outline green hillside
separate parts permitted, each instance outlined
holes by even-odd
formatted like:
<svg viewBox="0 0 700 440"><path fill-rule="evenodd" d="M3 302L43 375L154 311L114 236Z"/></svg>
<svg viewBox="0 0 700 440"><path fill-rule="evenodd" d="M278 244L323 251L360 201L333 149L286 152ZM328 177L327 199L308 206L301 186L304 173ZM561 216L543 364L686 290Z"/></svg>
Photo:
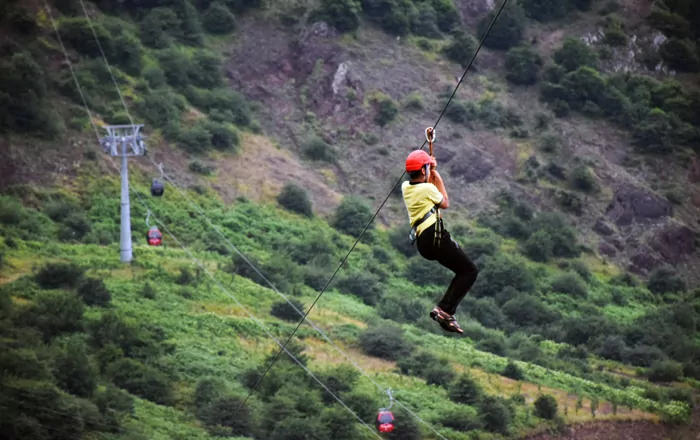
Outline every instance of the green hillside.
<svg viewBox="0 0 700 440"><path fill-rule="evenodd" d="M390 404L386 389L394 391L395 439L453 439L516 438L594 421L628 420L656 435L659 420L665 437L681 438L694 427L694 403L700 380L700 299L696 269L694 184L680 180L698 145L697 7L679 0L630 15L614 13L628 4L572 1L558 11L548 1L530 0L508 6L438 130L438 159L446 168L448 190L462 207L446 214L448 228L481 270L476 284L456 314L466 333L461 338L443 333L427 314L449 283L450 273L420 257L406 241L405 211L396 192L349 257L288 347L295 358L282 354L243 407L239 408L280 348L329 279L394 183L409 142L417 143L449 97L436 91L469 57L491 16L480 2L442 0L285 2L160 0L86 1L10 2L2 5L0 217L0 438L73 439L374 439L377 410ZM100 125L126 123L146 123L150 158L130 158L132 232L136 247L132 265L119 263L119 175L94 136ZM612 68L634 25L660 29L670 37L648 63L677 71L675 79L640 73L616 74ZM563 28L580 37L586 24L601 22L608 52L562 36ZM462 137L481 141L504 160L490 164L457 146ZM165 163L167 183L163 198L150 197L150 178L161 176L154 163ZM291 62L277 44L293 35L302 50ZM163 247L147 247L144 233L155 224L164 234ZM339 80L339 53L349 54L352 78ZM307 38L335 32L333 47ZM595 155L603 141L615 143L608 155ZM489 166L489 181L468 180ZM613 256L602 251L618 242L623 249ZM335 30L313 27L322 20ZM601 235L599 222L614 231Z"/></svg>

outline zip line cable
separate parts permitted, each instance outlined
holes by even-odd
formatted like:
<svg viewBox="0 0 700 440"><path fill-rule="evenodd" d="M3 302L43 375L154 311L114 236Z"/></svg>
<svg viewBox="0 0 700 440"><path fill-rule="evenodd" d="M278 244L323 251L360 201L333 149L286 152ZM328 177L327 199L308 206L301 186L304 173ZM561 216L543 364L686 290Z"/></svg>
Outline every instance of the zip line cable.
<svg viewBox="0 0 700 440"><path fill-rule="evenodd" d="M212 280L224 293L228 296L255 322L263 329L274 342L310 376L317 382L348 411L377 438L381 439L374 429L365 422L321 381L278 340L261 321L256 318L232 293L228 291L190 251L169 229L155 214L152 214L155 220L163 229L183 250ZM44 3L52 23L67 62L89 118L97 139L99 141L99 133L92 118L92 114L88 106L81 88L73 69L68 55L59 33L48 3L44 0ZM141 203L147 211L152 212L148 205L129 182L129 188ZM119 172L117 165L110 156L110 161L114 168Z"/></svg>
<svg viewBox="0 0 700 440"><path fill-rule="evenodd" d="M154 166L159 169L163 177L175 187L178 191L190 204L224 240L260 277L302 317L302 323L304 318L313 328L354 366L361 374L367 378L377 387L385 393L387 392L385 388L365 372L357 363L352 360L348 354L339 347L328 337L326 333L310 320L305 313L297 308L284 294L280 292L268 278L264 276L260 270L252 263L248 259L212 222L199 206L193 202L189 196L180 188L176 184L163 170L161 166L157 164L152 157L147 156ZM93 36L104 60L121 102L130 121L133 125L134 121L124 99L110 65L104 52L99 38L96 33L91 19L82 0L80 0L83 12L92 30ZM417 415L409 408L401 402L395 399L398 405L402 407L407 413L426 426L438 436L445 439L436 429ZM237 410L238 412L242 407Z"/></svg>
<svg viewBox="0 0 700 440"><path fill-rule="evenodd" d="M404 171L401 175L388 194L353 244L348 252L303 317L285 343L285 346L290 342L292 338L315 305L319 300L359 242L369 227L388 200L393 192L395 187L400 183L406 173ZM486 31L475 51L463 74L448 101L439 116L433 128L436 128L438 124L474 61L495 23L509 0L504 0L501 6ZM242 404L236 412L238 412L245 404L281 353L281 349L270 363L264 374L258 380ZM427 138L420 148L422 150L427 142Z"/></svg>
<svg viewBox="0 0 700 440"><path fill-rule="evenodd" d="M285 343L283 349L287 345L305 320L341 353L364 375L368 378L378 387L385 391L387 391L369 376L319 328L308 319L308 315L328 287L359 242L367 230L387 201L396 186L403 179L404 171L392 188L392 190L382 203L363 230L340 264L307 311L303 315L301 320ZM297 313L302 314L265 276L219 231L198 205L194 204L191 200L149 156L149 160L160 170L162 174L188 201L206 220L209 224L246 263L279 295L291 305ZM495 23L505 7L508 0L504 0L481 40L465 70L439 116L432 129L436 128L458 90ZM80 0L83 11L90 25L93 34L119 96L121 102L132 124L134 123L105 54L83 1ZM282 349L275 357L236 412L240 411L281 353ZM414 414L400 402L396 402L407 410L407 412L426 425L437 434L444 439L434 428ZM420 149L425 147L426 139Z"/></svg>

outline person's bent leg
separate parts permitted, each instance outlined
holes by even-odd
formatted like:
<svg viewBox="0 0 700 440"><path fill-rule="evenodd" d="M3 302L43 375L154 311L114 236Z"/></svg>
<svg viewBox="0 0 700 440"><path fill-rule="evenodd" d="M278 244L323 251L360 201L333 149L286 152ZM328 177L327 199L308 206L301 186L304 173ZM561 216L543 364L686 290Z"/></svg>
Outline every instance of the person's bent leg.
<svg viewBox="0 0 700 440"><path fill-rule="evenodd" d="M476 281L478 274L478 269L460 247L446 234L441 244L440 251L437 261L442 265L455 273L455 275L442 299L438 304L441 309L450 315L454 315L458 306Z"/></svg>

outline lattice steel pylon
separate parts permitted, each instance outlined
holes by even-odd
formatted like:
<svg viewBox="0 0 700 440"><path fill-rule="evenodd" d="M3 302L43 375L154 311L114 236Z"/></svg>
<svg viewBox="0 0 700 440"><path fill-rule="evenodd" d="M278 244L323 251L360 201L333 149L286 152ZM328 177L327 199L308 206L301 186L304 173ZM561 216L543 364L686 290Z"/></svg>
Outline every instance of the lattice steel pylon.
<svg viewBox="0 0 700 440"><path fill-rule="evenodd" d="M131 263L132 259L132 243L130 213L130 206L128 172L128 157L133 156L142 156L146 154L146 147L144 141L145 137L139 133L144 124L137 125L110 125L102 127L108 132L108 136L101 138L100 142L104 152L114 157L121 157L121 203L120 240L120 260L124 263Z"/></svg>

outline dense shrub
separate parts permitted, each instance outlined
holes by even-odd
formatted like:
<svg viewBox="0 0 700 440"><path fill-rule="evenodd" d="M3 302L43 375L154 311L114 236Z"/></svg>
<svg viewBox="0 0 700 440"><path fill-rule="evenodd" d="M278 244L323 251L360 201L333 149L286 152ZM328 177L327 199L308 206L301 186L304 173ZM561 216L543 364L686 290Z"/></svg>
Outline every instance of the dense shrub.
<svg viewBox="0 0 700 440"><path fill-rule="evenodd" d="M604 27L604 38L606 43L612 46L622 46L626 44L627 40L623 27L622 21L615 15L608 15L605 19L603 29Z"/></svg>
<svg viewBox="0 0 700 440"><path fill-rule="evenodd" d="M495 256L488 258L484 267L480 272L471 292L475 296L494 296L505 288L509 286L523 293L534 291L534 277L528 270L520 259L500 254Z"/></svg>
<svg viewBox="0 0 700 440"><path fill-rule="evenodd" d="M480 417L483 427L489 431L502 434L508 434L510 423L512 419L512 415L508 407L502 398L498 398L490 395L484 395L478 405Z"/></svg>
<svg viewBox="0 0 700 440"><path fill-rule="evenodd" d="M494 24L483 45L494 49L505 50L517 45L521 41L524 31L525 15L523 10L518 3L509 3ZM481 19L478 24L477 31L479 39L483 38L494 19L497 11L494 9Z"/></svg>
<svg viewBox="0 0 700 440"><path fill-rule="evenodd" d="M66 292L58 291L56 292L41 292L29 308L25 309L23 313L22 321L28 325L37 328L42 334L45 342L65 334L74 333L83 330L83 318L84 306L80 299L73 292Z"/></svg>
<svg viewBox="0 0 700 440"><path fill-rule="evenodd" d="M501 374L504 376L514 380L523 380L524 376L522 369L516 364L511 361L509 361Z"/></svg>
<svg viewBox="0 0 700 440"><path fill-rule="evenodd" d="M277 198L277 202L286 209L308 217L313 217L312 204L307 193L304 189L293 183L289 183L284 186Z"/></svg>
<svg viewBox="0 0 700 440"><path fill-rule="evenodd" d="M57 348L57 352L54 358L54 366L53 373L60 388L72 394L81 397L91 397L96 389L98 381L98 370L88 356L88 350L82 338L76 337L71 337Z"/></svg>
<svg viewBox="0 0 700 440"><path fill-rule="evenodd" d="M453 32L451 42L445 46L443 50L446 56L451 60L461 65L462 67L466 67L473 56L477 45L475 38L464 31L460 29Z"/></svg>
<svg viewBox="0 0 700 440"><path fill-rule="evenodd" d="M109 305L111 301L111 293L101 279L89 277L89 278L84 279L78 288L77 293L82 298L84 303L90 306L104 307Z"/></svg>
<svg viewBox="0 0 700 440"><path fill-rule="evenodd" d="M528 85L532 85L536 83L538 79L538 74L543 64L540 56L533 50L526 46L518 46L510 49L507 53L505 66L508 72L507 79L515 84Z"/></svg>
<svg viewBox="0 0 700 440"><path fill-rule="evenodd" d="M672 269L669 267L660 267L653 270L650 275L647 285L648 289L653 293L663 295L661 294L680 292L686 289L685 283L681 277Z"/></svg>
<svg viewBox="0 0 700 440"><path fill-rule="evenodd" d="M83 276L85 269L72 263L62 263L49 263L45 265L36 273L35 278L36 282L43 288L47 289L66 288L76 288Z"/></svg>
<svg viewBox="0 0 700 440"><path fill-rule="evenodd" d="M448 387L449 398L454 402L466 405L475 405L482 399L483 393L481 388L472 377L467 374L462 374Z"/></svg>
<svg viewBox="0 0 700 440"><path fill-rule="evenodd" d="M44 73L37 62L29 52L16 52L8 59L0 60L0 102L0 133L7 130L21 132L35 132L50 136L56 135L62 129L55 113L45 103L47 90Z"/></svg>
<svg viewBox="0 0 700 440"><path fill-rule="evenodd" d="M341 32L345 32L354 30L360 25L360 18L359 14L361 7L357 0L321 0L321 11L323 15L328 21L332 25Z"/></svg>
<svg viewBox="0 0 700 440"><path fill-rule="evenodd" d="M375 121L379 126L384 127L395 119L399 112L397 104L394 100L387 96L381 95L375 99L377 107L377 112L375 117Z"/></svg>
<svg viewBox="0 0 700 440"><path fill-rule="evenodd" d="M662 9L654 8L647 18L648 23L668 36L682 39L689 36L691 28L689 21L683 17L675 13Z"/></svg>
<svg viewBox="0 0 700 440"><path fill-rule="evenodd" d="M171 8L163 7L156 7L149 11L140 22L140 36L141 40L145 45L155 49L163 49L169 46L172 42L171 35L177 35L180 27L180 20Z"/></svg>
<svg viewBox="0 0 700 440"><path fill-rule="evenodd" d="M522 250L525 255L534 261L541 262L548 262L553 256L554 243L549 232L544 230L539 230L530 235L523 245Z"/></svg>
<svg viewBox="0 0 700 440"><path fill-rule="evenodd" d="M368 230L373 229L375 223L369 223L372 217L372 213L369 206L359 199L355 197L344 197L334 214L331 222L333 227L342 232L357 238L368 224Z"/></svg>
<svg viewBox="0 0 700 440"><path fill-rule="evenodd" d="M251 410L246 406L242 406L243 399L235 396L224 396L210 402L200 410L199 418L207 425L211 428L218 427L225 427L227 435L236 436L242 436L246 437L251 436L255 425L254 417ZM212 433L217 431L212 429Z"/></svg>
<svg viewBox="0 0 700 440"><path fill-rule="evenodd" d="M585 298L587 295L587 287L579 275L573 272L568 272L554 278L550 287L552 291L567 294L579 298Z"/></svg>
<svg viewBox="0 0 700 440"><path fill-rule="evenodd" d="M305 143L303 147L303 152L305 156L313 160L322 161L330 163L335 163L337 153L331 146L318 136L312 135Z"/></svg>
<svg viewBox="0 0 700 440"><path fill-rule="evenodd" d="M572 169L570 176L572 186L576 189L586 193L591 193L597 191L597 184L594 176L586 166L582 164L579 164Z"/></svg>
<svg viewBox="0 0 700 440"><path fill-rule="evenodd" d="M160 89L146 95L142 101L138 101L137 108L139 112L149 123L158 128L163 128L171 124L179 124L179 122L182 111L179 105L178 98L171 90L167 90Z"/></svg>
<svg viewBox="0 0 700 440"><path fill-rule="evenodd" d="M674 38L670 38L660 46L659 51L664 61L673 69L684 72L696 72L700 67L700 61L695 47L692 42L685 40L681 40Z"/></svg>
<svg viewBox="0 0 700 440"><path fill-rule="evenodd" d="M568 13L571 8L571 3L567 0L522 0L521 4L526 14L530 17L543 22L563 18Z"/></svg>
<svg viewBox="0 0 700 440"><path fill-rule="evenodd" d="M457 408L454 408L443 414L440 423L444 426L458 431L467 432L473 430L477 430L482 428L482 425L477 413L472 409L464 407Z"/></svg>
<svg viewBox="0 0 700 440"><path fill-rule="evenodd" d="M376 305L379 299L381 292L381 285L379 279L376 275L369 273L360 271L356 271L347 274L338 280L337 287L341 292L353 295L361 299L366 305Z"/></svg>
<svg viewBox="0 0 700 440"><path fill-rule="evenodd" d="M80 54L91 57L101 57L100 49L93 33L93 28L105 53L112 53L114 43L111 37L105 28L100 23L92 23L92 30L91 23L85 18L70 18L60 21L59 34L63 42L69 44L75 48Z"/></svg>
<svg viewBox="0 0 700 440"><path fill-rule="evenodd" d="M538 397L534 404L535 408L535 414L539 417L545 419L551 420L555 418L557 414L558 406L556 399L553 396L544 394Z"/></svg>
<svg viewBox="0 0 700 440"><path fill-rule="evenodd" d="M204 13L202 17L202 22L204 29L213 34L226 34L231 32L235 29L236 23L235 18L228 8L224 4L217 2L213 2Z"/></svg>
<svg viewBox="0 0 700 440"><path fill-rule="evenodd" d="M678 380L683 377L683 370L682 365L672 361L654 361L651 365L647 374L650 381L655 382L670 382Z"/></svg>
<svg viewBox="0 0 700 440"><path fill-rule="evenodd" d="M595 52L591 49L590 49L586 43L579 39L567 38L559 49L554 52L554 58L555 62L563 67L568 72L574 71L583 66L595 67L597 59Z"/></svg>
<svg viewBox="0 0 700 440"><path fill-rule="evenodd" d="M409 356L412 348L411 344L405 340L403 332L400 328L393 325L381 325L383 326L371 327L361 334L359 340L360 345L365 352L369 355L391 360L397 360Z"/></svg>
<svg viewBox="0 0 700 440"><path fill-rule="evenodd" d="M543 325L552 322L556 319L556 314L545 306L540 299L530 295L525 295L521 294L505 302L502 309L504 313L512 322L521 327L525 327L537 325Z"/></svg>
<svg viewBox="0 0 700 440"><path fill-rule="evenodd" d="M573 258L581 254L575 230L568 224L564 215L557 212L543 212L538 214L532 222L532 226L533 230L543 230L548 232L553 244L552 252L555 257Z"/></svg>
<svg viewBox="0 0 700 440"><path fill-rule="evenodd" d="M441 35L440 29L438 25L438 17L436 12L432 5L428 2L422 2L415 5L416 9L415 16L411 24L411 32L416 35L429 38L439 38Z"/></svg>
<svg viewBox="0 0 700 440"><path fill-rule="evenodd" d="M139 397L161 405L170 405L173 401L173 395L168 378L160 371L133 359L129 359L125 358L113 364L109 370L109 374L116 385Z"/></svg>
<svg viewBox="0 0 700 440"><path fill-rule="evenodd" d="M218 87L222 84L222 60L219 55L209 51L200 49L195 52L189 62L189 68L187 74L192 84L197 87L212 89Z"/></svg>
<svg viewBox="0 0 700 440"><path fill-rule="evenodd" d="M271 310L271 315L284 320L295 322L300 320L305 310L304 305L299 301L293 298L288 301L278 302L272 305Z"/></svg>

